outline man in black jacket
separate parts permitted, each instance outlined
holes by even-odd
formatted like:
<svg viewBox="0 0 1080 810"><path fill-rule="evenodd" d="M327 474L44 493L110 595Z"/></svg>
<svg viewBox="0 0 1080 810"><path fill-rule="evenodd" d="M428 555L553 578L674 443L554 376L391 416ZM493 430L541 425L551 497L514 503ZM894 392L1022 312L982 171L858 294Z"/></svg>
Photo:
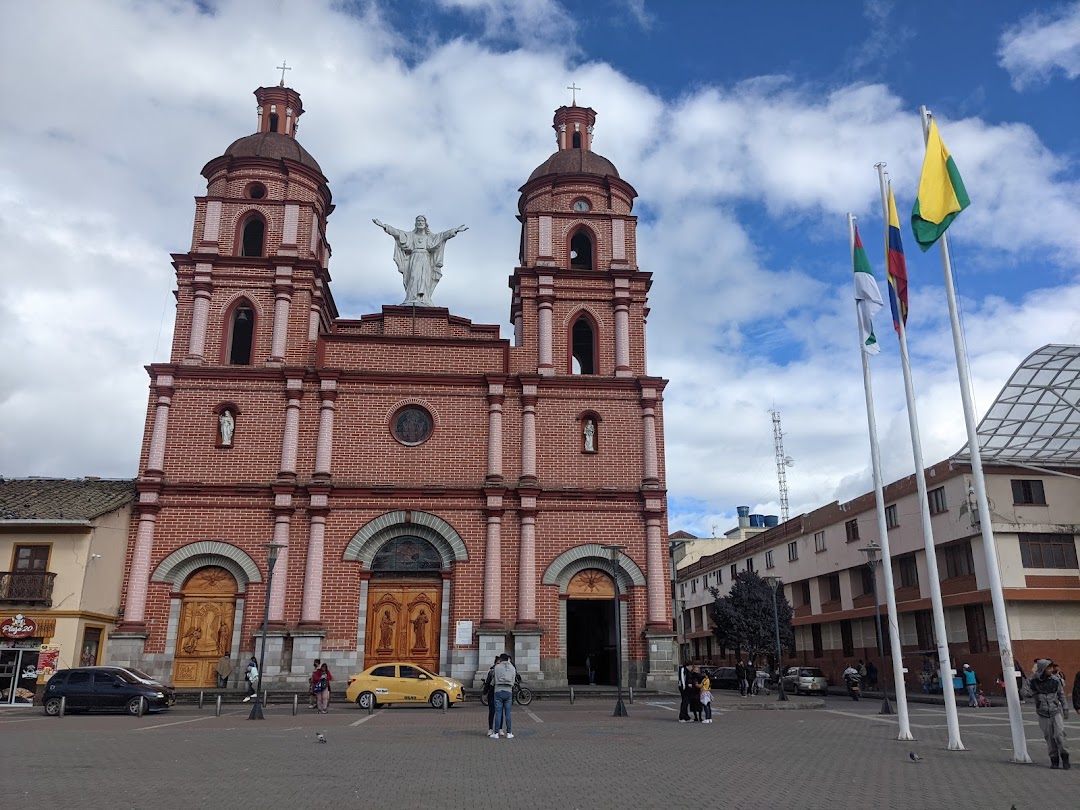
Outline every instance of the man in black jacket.
<svg viewBox="0 0 1080 810"><path fill-rule="evenodd" d="M484 694L487 699L488 719L488 735L490 736L494 729L495 702L494 697L494 668L500 658L496 656L492 665L489 669L487 674L483 683L483 690Z"/></svg>
<svg viewBox="0 0 1080 810"><path fill-rule="evenodd" d="M735 675L739 684L740 696L746 696L746 685L747 677L744 665L741 661L737 660L735 666Z"/></svg>
<svg viewBox="0 0 1080 810"><path fill-rule="evenodd" d="M1080 671L1078 671L1075 677L1072 692L1072 699L1074 710L1080 713Z"/></svg>
<svg viewBox="0 0 1080 810"><path fill-rule="evenodd" d="M679 667L678 674L678 687L681 699L678 720L680 723L685 722L689 722L690 718L689 709L691 694L692 674L688 665L685 663Z"/></svg>

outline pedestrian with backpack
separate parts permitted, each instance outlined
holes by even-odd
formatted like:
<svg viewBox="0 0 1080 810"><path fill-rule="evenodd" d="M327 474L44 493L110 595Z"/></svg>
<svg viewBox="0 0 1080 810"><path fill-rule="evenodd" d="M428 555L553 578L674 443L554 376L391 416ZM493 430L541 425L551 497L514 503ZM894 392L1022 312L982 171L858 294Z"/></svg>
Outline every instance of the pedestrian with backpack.
<svg viewBox="0 0 1080 810"><path fill-rule="evenodd" d="M249 702L253 697L257 697L258 690L259 674L258 666L255 656L251 656L245 668L245 676L248 686L248 694L243 700L243 702Z"/></svg>

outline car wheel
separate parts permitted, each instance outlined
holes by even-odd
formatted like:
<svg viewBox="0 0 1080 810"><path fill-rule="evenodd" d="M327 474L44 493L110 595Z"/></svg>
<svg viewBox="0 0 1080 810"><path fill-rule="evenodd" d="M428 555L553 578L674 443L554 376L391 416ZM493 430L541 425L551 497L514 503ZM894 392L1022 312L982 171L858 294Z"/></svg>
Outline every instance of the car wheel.
<svg viewBox="0 0 1080 810"><path fill-rule="evenodd" d="M370 692L363 692L357 699L358 706L363 709L374 709L377 704L375 696Z"/></svg>
<svg viewBox="0 0 1080 810"><path fill-rule="evenodd" d="M44 711L47 716L59 716L61 705L61 698L48 698L44 703Z"/></svg>
<svg viewBox="0 0 1080 810"><path fill-rule="evenodd" d="M143 697L137 697L129 700L125 707L127 713L134 716L139 714Z"/></svg>
<svg viewBox="0 0 1080 810"><path fill-rule="evenodd" d="M433 708L440 709L446 705L447 699L447 694L440 690L432 693L429 699L429 703Z"/></svg>

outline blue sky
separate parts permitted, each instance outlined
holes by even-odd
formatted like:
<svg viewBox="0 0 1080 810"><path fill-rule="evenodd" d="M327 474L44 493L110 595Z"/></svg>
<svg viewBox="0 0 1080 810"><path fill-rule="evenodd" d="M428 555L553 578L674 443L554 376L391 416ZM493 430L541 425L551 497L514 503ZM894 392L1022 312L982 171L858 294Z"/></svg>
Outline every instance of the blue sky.
<svg viewBox="0 0 1080 810"><path fill-rule="evenodd" d="M517 254L516 189L555 147L550 115L579 84L578 101L598 110L596 146L639 191L639 264L654 275L649 326L650 373L671 379L665 400L670 527L705 534L732 526L736 504L778 513L770 408L781 410L793 514L865 492L871 484L845 217L853 211L882 285L881 212L874 162L887 161L903 220L910 210L922 157L918 105L933 109L973 200L950 231L978 410L984 411L1020 360L1047 342L1077 342L1080 331L1080 112L1080 3L876 2L748 4L595 0L425 0L339 3L176 0L160 3L21 4L7 8L0 36L0 79L10 114L0 137L0 235L7 249L0 310L0 475L135 476L147 395L144 364L167 359L171 339L173 272L167 254L188 249L194 196L205 192L200 167L255 126L253 88L276 82L282 57L294 68L286 78L305 98L300 139L325 169L338 207L329 223L335 296L344 316L355 317L397 301L401 290L372 217L399 224L423 210L436 228L471 226L453 245L435 303L509 334L507 281ZM912 296L909 334L926 458L930 464L955 452L965 440L937 251L921 255L904 226ZM873 361L886 478L909 475L912 465L895 342L886 317L878 317L884 352Z"/></svg>

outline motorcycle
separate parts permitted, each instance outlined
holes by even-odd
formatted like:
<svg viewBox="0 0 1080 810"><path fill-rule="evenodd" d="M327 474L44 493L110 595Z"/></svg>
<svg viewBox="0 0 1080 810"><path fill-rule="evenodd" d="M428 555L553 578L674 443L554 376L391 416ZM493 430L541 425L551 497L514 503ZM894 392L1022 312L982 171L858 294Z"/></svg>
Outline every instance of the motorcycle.
<svg viewBox="0 0 1080 810"><path fill-rule="evenodd" d="M861 677L857 674L845 674L844 678L848 693L853 700L858 701L860 696Z"/></svg>

